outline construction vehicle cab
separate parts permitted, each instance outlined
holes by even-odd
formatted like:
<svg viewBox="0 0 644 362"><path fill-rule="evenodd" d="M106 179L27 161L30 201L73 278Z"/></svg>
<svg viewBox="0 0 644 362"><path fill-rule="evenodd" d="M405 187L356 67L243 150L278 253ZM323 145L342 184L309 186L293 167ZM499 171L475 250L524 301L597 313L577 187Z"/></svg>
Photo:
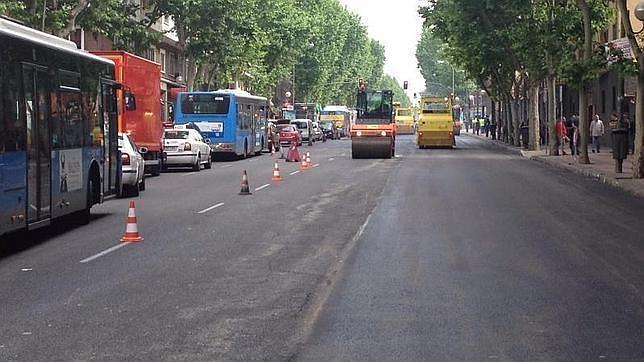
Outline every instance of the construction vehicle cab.
<svg viewBox="0 0 644 362"><path fill-rule="evenodd" d="M453 147L455 143L454 132L454 125L452 115L452 102L451 97L422 96L421 101L421 114L418 126L417 139L417 144L419 148L436 147Z"/></svg>
<svg viewBox="0 0 644 362"><path fill-rule="evenodd" d="M393 121L393 93L391 90L373 91L364 90L364 85L361 85L358 90L357 105L357 115L354 126L351 129L352 153L352 158L390 158L394 156L395 152L395 138L396 134L395 125Z"/></svg>

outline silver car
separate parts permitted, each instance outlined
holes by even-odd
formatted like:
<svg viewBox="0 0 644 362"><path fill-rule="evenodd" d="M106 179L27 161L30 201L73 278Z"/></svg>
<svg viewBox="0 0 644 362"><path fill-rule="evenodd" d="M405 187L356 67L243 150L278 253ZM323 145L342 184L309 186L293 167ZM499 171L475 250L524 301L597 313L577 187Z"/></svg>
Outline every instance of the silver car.
<svg viewBox="0 0 644 362"><path fill-rule="evenodd" d="M132 196L138 196L140 191L145 189L144 159L136 145L128 134L122 133L118 133L118 148L121 156L121 180L119 192L119 196L123 197ZM141 151L145 152L145 148Z"/></svg>
<svg viewBox="0 0 644 362"><path fill-rule="evenodd" d="M190 167L195 171L200 171L202 164L207 169L211 169L211 157L210 146L204 140L200 133L196 129L180 128L166 129L164 133L164 142L165 166L170 167L175 166Z"/></svg>

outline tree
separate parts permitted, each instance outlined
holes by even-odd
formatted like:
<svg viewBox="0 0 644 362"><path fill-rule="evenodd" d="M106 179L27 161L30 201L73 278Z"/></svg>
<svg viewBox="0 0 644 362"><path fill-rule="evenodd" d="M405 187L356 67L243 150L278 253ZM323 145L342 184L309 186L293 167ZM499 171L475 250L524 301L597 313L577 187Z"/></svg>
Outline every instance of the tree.
<svg viewBox="0 0 644 362"><path fill-rule="evenodd" d="M635 152L633 162L633 178L644 178L644 51L636 38L631 24L627 7L626 0L617 0L617 5L621 14L622 20L626 34L628 38L633 52L637 61L637 84L636 107L634 120L636 125L635 136Z"/></svg>

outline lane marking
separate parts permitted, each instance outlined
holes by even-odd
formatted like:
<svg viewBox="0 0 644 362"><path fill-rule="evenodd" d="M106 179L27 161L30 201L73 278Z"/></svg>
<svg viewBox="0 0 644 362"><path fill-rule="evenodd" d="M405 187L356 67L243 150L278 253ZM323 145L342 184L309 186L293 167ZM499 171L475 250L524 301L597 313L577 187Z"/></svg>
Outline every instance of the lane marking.
<svg viewBox="0 0 644 362"><path fill-rule="evenodd" d="M290 173L289 175L294 175L300 173L300 171L298 170L295 171Z"/></svg>
<svg viewBox="0 0 644 362"><path fill-rule="evenodd" d="M328 161L333 161L336 159L332 157L328 159L330 160Z"/></svg>
<svg viewBox="0 0 644 362"><path fill-rule="evenodd" d="M192 172L188 173L182 175L184 176L187 176L197 174L197 172Z"/></svg>
<svg viewBox="0 0 644 362"><path fill-rule="evenodd" d="M123 242L121 243L116 245L110 248L96 254L80 261L80 263L87 263L98 258L115 251L123 247L132 243L133 242Z"/></svg>
<svg viewBox="0 0 644 362"><path fill-rule="evenodd" d="M228 168L233 166L229 164L221 166L221 168Z"/></svg>
<svg viewBox="0 0 644 362"><path fill-rule="evenodd" d="M202 210L198 212L198 214L202 214L207 212L225 205L226 204L222 202L217 204L216 204L212 206Z"/></svg>
<svg viewBox="0 0 644 362"><path fill-rule="evenodd" d="M315 164L311 167L315 168L320 166L320 164L318 163Z"/></svg>
<svg viewBox="0 0 644 362"><path fill-rule="evenodd" d="M255 188L255 191L259 191L266 188L270 186L270 184L266 184L264 185L263 185L259 187Z"/></svg>
<svg viewBox="0 0 644 362"><path fill-rule="evenodd" d="M31 268L22 268L21 270L22 272L26 272L33 271L33 269Z"/></svg>
<svg viewBox="0 0 644 362"><path fill-rule="evenodd" d="M341 157L345 157L346 155L346 153L342 153L341 156Z"/></svg>

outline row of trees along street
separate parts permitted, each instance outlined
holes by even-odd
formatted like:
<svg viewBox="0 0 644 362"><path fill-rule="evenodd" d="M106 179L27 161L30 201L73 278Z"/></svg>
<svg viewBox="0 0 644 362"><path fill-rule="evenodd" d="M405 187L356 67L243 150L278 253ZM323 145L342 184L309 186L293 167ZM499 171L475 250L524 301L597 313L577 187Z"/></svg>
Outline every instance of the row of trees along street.
<svg viewBox="0 0 644 362"><path fill-rule="evenodd" d="M426 79L433 73L432 65L423 54L433 47L439 49L439 56L459 69L460 79L467 78L486 91L493 102L492 117L509 130L504 140L518 146L520 117L519 106L520 99L528 99L528 108L530 149L539 149L539 119L549 120L549 135L555 135L554 121L557 116L555 93L556 81L568 84L579 91L580 163L589 163L588 149L589 119L588 108L592 83L608 70L616 70L623 76L637 75L638 82L635 118L636 123L634 169L634 178L644 178L644 59L643 44L633 31L628 11L626 0L535 0L527 1L507 0L491 1L469 0L430 0L428 5L419 10L425 21L425 30L417 51L419 64ZM597 35L615 21L619 16L634 53L635 62L618 49L599 42ZM539 115L539 95L542 88L547 88L547 115ZM548 148L554 153L556 138L550 136Z"/></svg>
<svg viewBox="0 0 644 362"><path fill-rule="evenodd" d="M0 14L16 19L33 28L63 37L80 28L105 36L113 42L114 48L141 54L160 40L161 34L150 27L165 17L173 19L176 32L190 68L186 78L190 89L218 89L238 80L257 94L272 96L280 82L295 80L296 100L354 105L357 79L362 78L373 88L393 89L399 101L407 105L411 104L397 81L384 73L385 51L383 45L369 36L359 17L349 11L336 0L150 0L146 1L102 0L5 0L0 3Z"/></svg>

